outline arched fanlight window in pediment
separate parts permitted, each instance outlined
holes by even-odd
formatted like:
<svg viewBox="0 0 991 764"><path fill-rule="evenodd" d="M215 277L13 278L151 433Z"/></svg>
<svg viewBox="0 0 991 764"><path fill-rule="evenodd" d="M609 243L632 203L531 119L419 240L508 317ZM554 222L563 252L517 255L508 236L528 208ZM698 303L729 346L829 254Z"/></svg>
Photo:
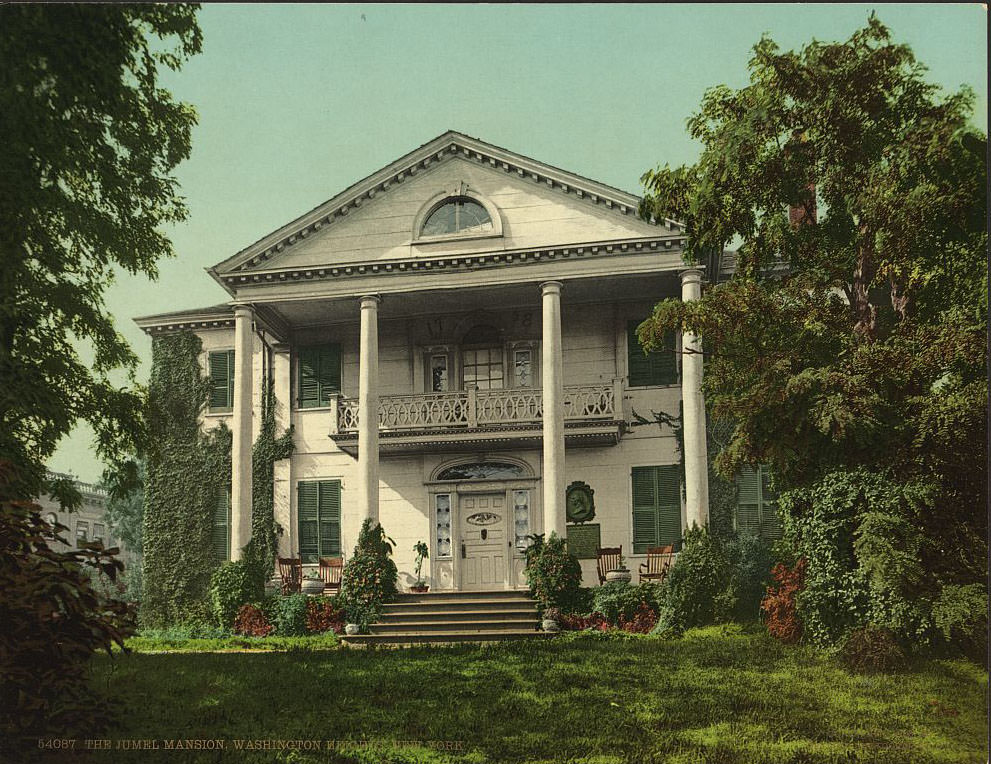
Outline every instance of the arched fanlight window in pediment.
<svg viewBox="0 0 991 764"><path fill-rule="evenodd" d="M435 236L455 234L463 234L468 235L489 232L494 230L492 218L484 206L467 196L457 196L445 199L429 213L420 231L420 236Z"/></svg>
<svg viewBox="0 0 991 764"><path fill-rule="evenodd" d="M483 461L455 465L444 469L438 474L436 479L440 481L455 480L513 479L527 476L526 470L520 465L508 462L490 461Z"/></svg>

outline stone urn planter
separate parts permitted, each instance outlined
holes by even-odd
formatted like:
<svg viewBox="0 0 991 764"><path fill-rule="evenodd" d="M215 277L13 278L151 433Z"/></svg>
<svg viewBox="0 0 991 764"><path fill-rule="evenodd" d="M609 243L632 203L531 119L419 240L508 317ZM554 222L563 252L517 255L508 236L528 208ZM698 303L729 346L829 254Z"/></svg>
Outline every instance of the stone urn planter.
<svg viewBox="0 0 991 764"><path fill-rule="evenodd" d="M429 585L423 584L418 584L410 586L410 592L419 594L421 593L425 593L429 591Z"/></svg>
<svg viewBox="0 0 991 764"><path fill-rule="evenodd" d="M557 621L550 619L546 618L542 620L542 631L549 633L556 633L560 631L560 627Z"/></svg>
<svg viewBox="0 0 991 764"><path fill-rule="evenodd" d="M632 572L628 569L623 568L610 571L607 572L605 577L607 582L621 581L627 583L631 582L632 578Z"/></svg>
<svg viewBox="0 0 991 764"><path fill-rule="evenodd" d="M345 635L350 636L356 635L360 633L360 625L352 623L346 623L345 626Z"/></svg>
<svg viewBox="0 0 991 764"><path fill-rule="evenodd" d="M301 593L308 595L313 596L322 594L324 589L324 582L318 578L304 578L301 583Z"/></svg>

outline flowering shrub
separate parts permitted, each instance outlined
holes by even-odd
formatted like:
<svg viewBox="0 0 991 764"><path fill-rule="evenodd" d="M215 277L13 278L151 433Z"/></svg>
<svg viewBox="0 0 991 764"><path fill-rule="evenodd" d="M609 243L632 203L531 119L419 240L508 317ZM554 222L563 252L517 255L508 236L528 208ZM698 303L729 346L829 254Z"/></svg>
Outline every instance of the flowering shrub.
<svg viewBox="0 0 991 764"><path fill-rule="evenodd" d="M546 541L541 536L533 536L534 542L526 551L526 564L525 575L532 593L542 608L557 607L566 612L573 611L579 596L582 575L580 565L576 557L568 552L565 540L553 532Z"/></svg>
<svg viewBox="0 0 991 764"><path fill-rule="evenodd" d="M806 563L805 558L800 558L792 570L780 563L772 569L772 576L779 586L769 586L760 607L764 614L768 632L773 636L786 643L798 642L802 635L802 623L798 616L796 606L796 595L803 589Z"/></svg>
<svg viewBox="0 0 991 764"><path fill-rule="evenodd" d="M558 625L563 629L576 631L587 629L592 629L601 631L605 631L611 628L609 621L600 613L595 612L587 615L567 614L562 614Z"/></svg>
<svg viewBox="0 0 991 764"><path fill-rule="evenodd" d="M269 623L263 611L259 608L250 604L245 604L240 607L235 617L233 629L235 633L247 636L260 637L267 637L274 629Z"/></svg>
<svg viewBox="0 0 991 764"><path fill-rule="evenodd" d="M336 634L342 633L345 621L345 614L343 610L336 607L334 601L329 598L312 598L307 602L306 619L306 630L311 633L318 633L330 631Z"/></svg>

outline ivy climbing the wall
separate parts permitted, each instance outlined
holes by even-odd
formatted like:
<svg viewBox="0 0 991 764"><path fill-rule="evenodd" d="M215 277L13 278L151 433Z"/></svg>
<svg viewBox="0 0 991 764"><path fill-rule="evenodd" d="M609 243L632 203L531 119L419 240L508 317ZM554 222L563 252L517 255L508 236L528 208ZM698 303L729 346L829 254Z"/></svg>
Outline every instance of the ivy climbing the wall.
<svg viewBox="0 0 991 764"><path fill-rule="evenodd" d="M202 342L198 336L188 332L154 337L153 359L147 406L150 433L143 527L144 559L144 593L140 615L143 625L160 626L194 620L206 620L209 612L207 595L211 572L216 566L211 543L214 512L220 492L229 488L231 473L231 432L223 424L206 435L200 431L199 416L209 397L209 380L203 377L199 363Z"/></svg>

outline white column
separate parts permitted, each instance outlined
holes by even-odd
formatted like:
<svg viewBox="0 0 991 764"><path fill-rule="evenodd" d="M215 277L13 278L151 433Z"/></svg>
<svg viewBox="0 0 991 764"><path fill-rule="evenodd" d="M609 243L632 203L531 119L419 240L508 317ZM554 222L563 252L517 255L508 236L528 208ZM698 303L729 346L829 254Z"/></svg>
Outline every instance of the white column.
<svg viewBox="0 0 991 764"><path fill-rule="evenodd" d="M235 355L232 436L231 537L231 560L241 559L241 550L251 539L252 498L252 419L253 405L252 382L253 352L253 311L248 305L236 305L234 310L235 322Z"/></svg>
<svg viewBox="0 0 991 764"><path fill-rule="evenodd" d="M361 297L360 308L359 389L358 434L358 511L361 522L368 517L378 522L379 486L379 458L378 435L379 418L378 371L378 338L377 315L380 298L374 294Z"/></svg>
<svg viewBox="0 0 991 764"><path fill-rule="evenodd" d="M701 388L703 369L703 360L700 341L692 332L684 331L682 335L682 381L684 452L686 497L686 519L688 527L707 525L709 516L708 479L708 461L706 437L706 419L704 398ZM681 272L683 302L698 300L701 295L701 269L692 268Z"/></svg>
<svg viewBox="0 0 991 764"><path fill-rule="evenodd" d="M541 284L542 297L542 381L543 469L543 496L544 532L547 538L552 531L562 538L566 536L565 489L565 456L563 390L563 362L561 341L560 282L551 281Z"/></svg>
<svg viewBox="0 0 991 764"><path fill-rule="evenodd" d="M279 556L286 557L294 556L291 531L292 525L291 509L292 503L292 458L277 461L274 465L274 510L275 520L284 530L279 540ZM291 425L291 403L292 399L290 349L289 345L280 343L273 346L273 365L272 369L274 385L276 437L288 430ZM295 545L298 552L298 541Z"/></svg>

